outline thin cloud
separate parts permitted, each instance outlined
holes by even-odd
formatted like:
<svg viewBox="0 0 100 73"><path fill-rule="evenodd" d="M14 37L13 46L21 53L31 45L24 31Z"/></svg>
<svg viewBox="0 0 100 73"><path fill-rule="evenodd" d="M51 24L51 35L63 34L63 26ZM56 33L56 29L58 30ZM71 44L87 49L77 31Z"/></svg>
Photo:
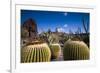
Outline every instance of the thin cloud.
<svg viewBox="0 0 100 73"><path fill-rule="evenodd" d="M57 28L58 32L66 32L66 28L68 27L68 24L64 24L63 26L58 28L58 30Z"/></svg>
<svg viewBox="0 0 100 73"><path fill-rule="evenodd" d="M64 29L60 27L60 28L57 29L59 33L60 32L64 32Z"/></svg>
<svg viewBox="0 0 100 73"><path fill-rule="evenodd" d="M65 28L69 26L67 25L66 23L63 27Z"/></svg>

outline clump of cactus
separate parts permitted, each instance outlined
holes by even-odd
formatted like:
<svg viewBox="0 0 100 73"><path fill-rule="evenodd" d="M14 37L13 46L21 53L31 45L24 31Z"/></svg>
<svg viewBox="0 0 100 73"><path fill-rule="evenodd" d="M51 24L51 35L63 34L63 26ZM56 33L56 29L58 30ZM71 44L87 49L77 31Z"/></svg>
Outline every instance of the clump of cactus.
<svg viewBox="0 0 100 73"><path fill-rule="evenodd" d="M82 41L77 41L67 40L69 41L65 42L63 52L64 60L88 60L89 58L89 53L90 55L89 51L90 53L88 46Z"/></svg>
<svg viewBox="0 0 100 73"><path fill-rule="evenodd" d="M48 38L49 44L55 43L59 43L59 37L57 35L53 34L51 34L51 36L50 34Z"/></svg>
<svg viewBox="0 0 100 73"><path fill-rule="evenodd" d="M51 60L51 52L47 44L46 43L43 43L39 44L32 44L34 45L30 44L29 46L29 44L25 46L21 49L21 63L25 63L36 62L47 62Z"/></svg>
<svg viewBox="0 0 100 73"><path fill-rule="evenodd" d="M51 59L59 60L58 59L59 57L61 52L61 48L59 44L50 44L51 53L52 55L51 54Z"/></svg>

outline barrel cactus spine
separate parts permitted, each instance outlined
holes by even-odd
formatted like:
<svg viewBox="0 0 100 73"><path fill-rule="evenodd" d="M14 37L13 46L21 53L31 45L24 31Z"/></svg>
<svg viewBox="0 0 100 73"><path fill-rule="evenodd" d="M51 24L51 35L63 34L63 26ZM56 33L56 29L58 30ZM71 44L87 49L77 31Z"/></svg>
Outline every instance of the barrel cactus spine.
<svg viewBox="0 0 100 73"><path fill-rule="evenodd" d="M64 60L88 60L89 58L89 53L90 55L89 51L90 53L88 46L82 41L77 41L67 40L69 41L65 42L63 52Z"/></svg>

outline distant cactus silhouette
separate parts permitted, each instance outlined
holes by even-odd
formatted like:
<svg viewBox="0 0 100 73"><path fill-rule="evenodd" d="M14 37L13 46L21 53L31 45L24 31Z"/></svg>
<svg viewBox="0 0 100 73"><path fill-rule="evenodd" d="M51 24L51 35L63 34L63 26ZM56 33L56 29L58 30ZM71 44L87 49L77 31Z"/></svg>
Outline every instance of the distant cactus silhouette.
<svg viewBox="0 0 100 73"><path fill-rule="evenodd" d="M35 20L31 18L27 19L21 26L21 29L26 30L28 34L28 38L36 38L37 36L38 31L37 30L37 25ZM22 33L23 33L23 31L21 31ZM24 34L21 34L21 36L22 35ZM27 35L23 35L25 36ZM22 36L22 37L23 37L23 36Z"/></svg>
<svg viewBox="0 0 100 73"><path fill-rule="evenodd" d="M87 23L86 23L84 18L82 19L83 27L84 29L86 34L88 34L88 32L89 28Z"/></svg>
<svg viewBox="0 0 100 73"><path fill-rule="evenodd" d="M59 44L50 44L50 47L52 55L51 54L52 59L56 59L57 60L61 52L61 48Z"/></svg>
<svg viewBox="0 0 100 73"><path fill-rule="evenodd" d="M69 41L65 42L63 52L64 60L85 60L89 59L89 48L88 47L84 42L80 41L76 41L68 40Z"/></svg>
<svg viewBox="0 0 100 73"><path fill-rule="evenodd" d="M45 43L41 44L35 44L31 45L33 44L25 46L21 49L21 62L24 63L37 62L46 62L50 61L51 57L51 52L47 44Z"/></svg>

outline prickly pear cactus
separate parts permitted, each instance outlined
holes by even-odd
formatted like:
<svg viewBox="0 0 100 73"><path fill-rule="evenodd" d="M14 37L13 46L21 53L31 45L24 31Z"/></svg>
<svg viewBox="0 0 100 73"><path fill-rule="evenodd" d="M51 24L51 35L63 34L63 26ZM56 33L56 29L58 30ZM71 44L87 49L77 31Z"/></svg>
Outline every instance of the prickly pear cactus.
<svg viewBox="0 0 100 73"><path fill-rule="evenodd" d="M59 44L50 44L51 53L52 53L51 57L52 59L56 59L57 60L61 52L61 48Z"/></svg>
<svg viewBox="0 0 100 73"><path fill-rule="evenodd" d="M69 41L65 42L63 52L64 60L88 60L89 58L89 48L88 47L84 42L80 41L76 41L68 40Z"/></svg>
<svg viewBox="0 0 100 73"><path fill-rule="evenodd" d="M25 63L36 62L46 62L50 61L51 57L51 52L47 44L45 43L41 43L43 44L36 44L24 46L21 50L21 63Z"/></svg>

